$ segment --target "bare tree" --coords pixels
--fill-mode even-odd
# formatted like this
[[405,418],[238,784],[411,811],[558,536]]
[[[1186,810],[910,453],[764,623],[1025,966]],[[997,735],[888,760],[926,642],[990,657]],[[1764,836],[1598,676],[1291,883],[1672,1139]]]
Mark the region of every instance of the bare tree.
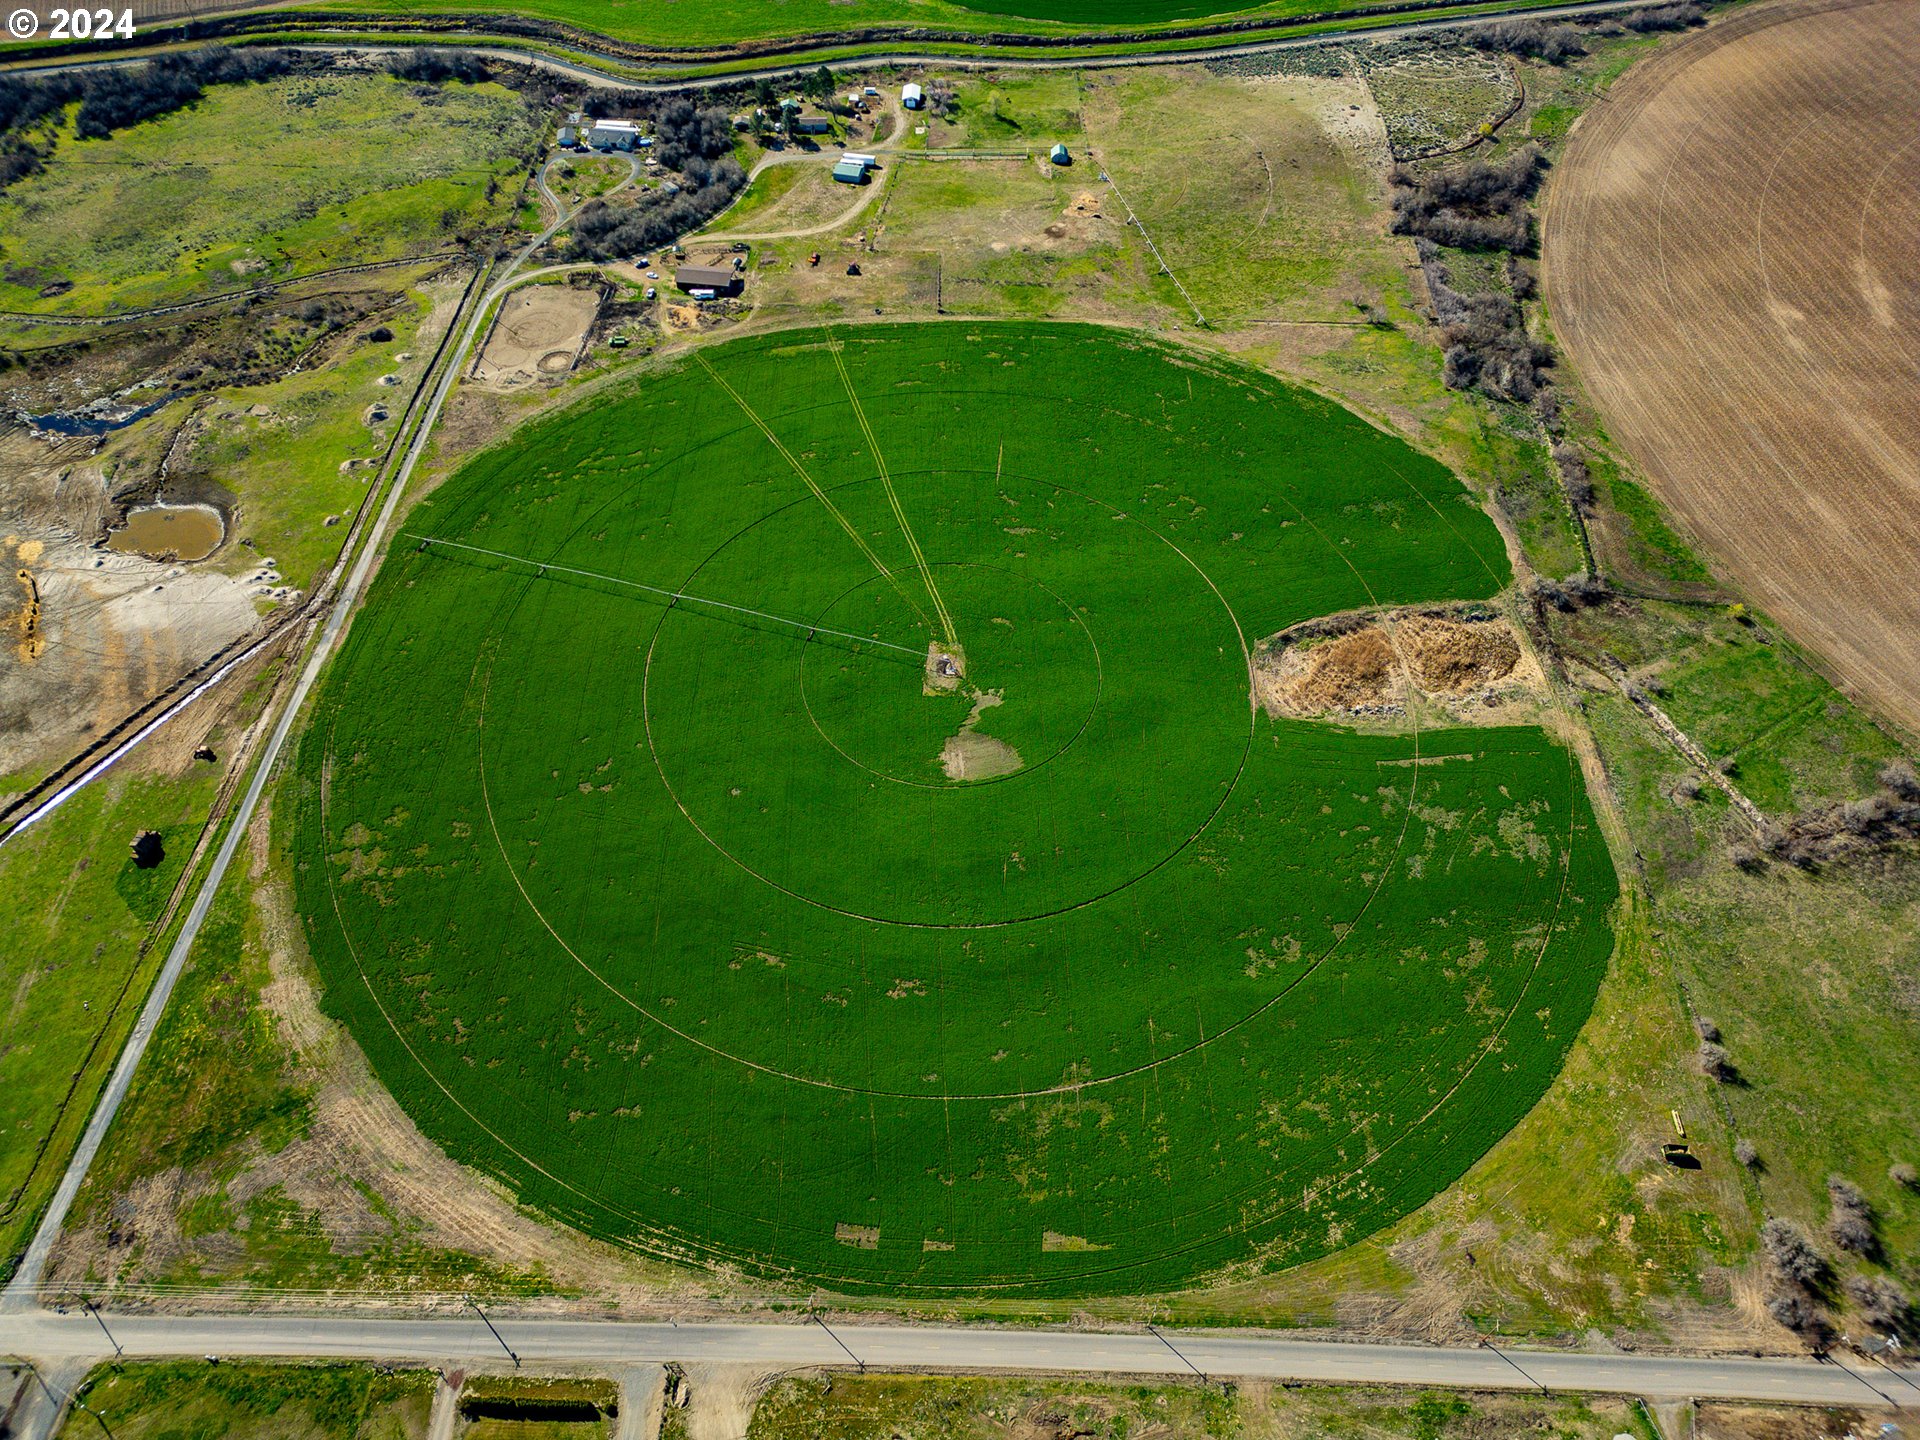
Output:
[[1811,1288],[1822,1284],[1829,1272],[1828,1263],[1799,1226],[1790,1220],[1774,1217],[1765,1223],[1761,1231],[1762,1245],[1775,1272],[1780,1278],[1798,1286]]
[[1737,1078],[1738,1072],[1727,1049],[1717,1042],[1703,1039],[1697,1049],[1697,1062],[1703,1074],[1720,1083],[1729,1083]]
[[1857,1254],[1872,1254],[1878,1243],[1872,1207],[1858,1187],[1842,1177],[1835,1175],[1828,1178],[1827,1185],[1831,1206],[1827,1227],[1829,1238],[1842,1249]]
[[1884,1330],[1904,1329],[1910,1318],[1910,1302],[1904,1290],[1890,1278],[1856,1275],[1848,1278],[1845,1287],[1848,1298],[1871,1325]]

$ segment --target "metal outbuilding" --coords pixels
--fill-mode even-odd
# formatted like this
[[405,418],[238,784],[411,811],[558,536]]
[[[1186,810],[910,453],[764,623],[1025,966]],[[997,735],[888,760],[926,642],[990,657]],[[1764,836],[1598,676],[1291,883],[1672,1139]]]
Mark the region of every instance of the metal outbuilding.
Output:
[[858,185],[867,183],[868,175],[868,167],[849,158],[844,158],[834,165],[832,173],[833,179],[838,182]]
[[901,102],[904,108],[911,110],[917,110],[923,107],[924,97],[922,88],[919,84],[909,82],[903,86],[901,93]]
[[742,283],[740,275],[730,267],[694,265],[682,265],[675,270],[675,284],[684,291],[710,290],[717,295],[730,295],[738,293]]
[[1053,164],[1059,166],[1066,166],[1072,163],[1070,152],[1064,143],[1055,143],[1052,147],[1050,153],[1050,159]]

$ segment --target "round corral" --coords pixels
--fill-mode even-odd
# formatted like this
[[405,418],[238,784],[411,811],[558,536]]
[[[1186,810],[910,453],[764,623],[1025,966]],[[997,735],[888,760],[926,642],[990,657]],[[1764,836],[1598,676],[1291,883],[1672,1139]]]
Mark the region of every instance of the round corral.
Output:
[[1629,72],[1577,129],[1549,191],[1545,276],[1555,326],[1614,436],[1645,469],[1658,493],[1748,593],[1827,659],[1850,688],[1910,728],[1920,728],[1920,317],[1920,192],[1912,181],[1920,150],[1920,8],[1906,0],[1827,0],[1746,8]]
[[552,416],[476,459],[420,506],[330,677],[301,760],[299,899],[333,1005],[426,1132],[545,1210],[621,1243],[835,1285],[928,1293],[1159,1289],[1235,1264],[1292,1262],[1360,1237],[1448,1185],[1535,1101],[1583,1021],[1608,953],[1613,875],[1570,756],[1536,728],[1361,734],[1254,706],[1253,642],[1316,614],[1487,597],[1510,580],[1499,535],[1442,467],[1328,402],[1251,371],[1096,327],[966,323],[781,334],[731,342]]

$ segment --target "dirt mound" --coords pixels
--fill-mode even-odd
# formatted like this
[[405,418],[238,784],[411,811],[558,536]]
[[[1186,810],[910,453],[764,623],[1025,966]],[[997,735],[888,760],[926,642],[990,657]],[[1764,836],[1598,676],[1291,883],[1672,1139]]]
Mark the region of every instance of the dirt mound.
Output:
[[1263,643],[1255,659],[1256,690],[1261,703],[1273,713],[1297,717],[1400,714],[1414,695],[1452,702],[1478,697],[1486,707],[1501,703],[1495,687],[1532,690],[1535,678],[1506,620],[1480,615],[1457,617],[1431,612],[1394,615],[1353,614],[1306,622]]
[[1306,714],[1386,702],[1400,672],[1393,649],[1384,631],[1375,625],[1317,645],[1303,653],[1301,672],[1290,678],[1284,689],[1289,708]]
[[1062,213],[1067,216],[1097,218],[1102,217],[1103,213],[1100,199],[1092,192],[1083,190]]
[[1518,643],[1503,624],[1463,623],[1435,616],[1415,615],[1397,622],[1395,638],[1419,688],[1430,692],[1460,694],[1500,679],[1512,672],[1521,657]]

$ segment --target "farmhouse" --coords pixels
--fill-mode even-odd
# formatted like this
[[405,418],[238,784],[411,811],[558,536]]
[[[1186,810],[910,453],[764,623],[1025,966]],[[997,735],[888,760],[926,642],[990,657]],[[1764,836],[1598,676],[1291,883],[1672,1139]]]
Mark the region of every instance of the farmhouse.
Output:
[[578,134],[576,127],[572,125],[563,125],[558,132],[557,143],[562,148],[572,148],[577,144]]
[[733,295],[739,293],[742,279],[733,269],[718,266],[684,265],[677,268],[675,275],[675,284],[684,291],[708,290],[717,295]]
[[640,126],[635,122],[620,120],[604,119],[595,121],[587,137],[587,141],[593,148],[605,150],[633,150],[638,143],[640,138]]
[[822,112],[806,112],[798,115],[793,122],[793,128],[798,134],[823,134],[831,131],[831,117]]
[[917,110],[923,107],[924,99],[922,87],[915,83],[908,83],[903,86],[901,94],[901,102],[904,108],[911,110]]

